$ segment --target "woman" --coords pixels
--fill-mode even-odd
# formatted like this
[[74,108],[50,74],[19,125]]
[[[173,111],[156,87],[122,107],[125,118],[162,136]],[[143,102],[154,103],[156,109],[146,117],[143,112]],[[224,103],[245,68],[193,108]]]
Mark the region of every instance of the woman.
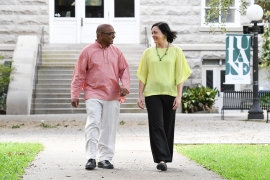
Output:
[[160,22],[154,24],[151,29],[152,31],[152,37],[156,45],[155,47],[151,47],[145,50],[142,56],[137,72],[137,76],[139,80],[139,95],[137,104],[142,109],[144,109],[144,105],[143,94],[145,98],[145,102],[148,114],[148,118],[150,138],[150,143],[154,162],[158,163],[156,168],[163,171],[167,170],[166,162],[172,162],[173,152],[174,134],[175,118],[176,110],[179,106],[181,102],[183,84],[192,72],[185,58],[184,54],[180,48],[171,44],[177,36],[177,32],[171,30],[167,23]]

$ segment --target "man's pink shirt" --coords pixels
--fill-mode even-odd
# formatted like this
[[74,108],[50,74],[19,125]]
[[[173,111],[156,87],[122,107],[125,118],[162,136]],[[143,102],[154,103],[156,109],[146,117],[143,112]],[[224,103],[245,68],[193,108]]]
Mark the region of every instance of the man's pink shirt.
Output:
[[130,93],[130,78],[129,67],[127,62],[121,51],[115,46],[111,45],[104,49],[98,42],[96,42],[85,47],[80,54],[74,69],[71,85],[71,99],[79,99],[81,90],[84,89],[84,101],[90,98],[94,98],[104,100],[119,100],[121,103],[126,98],[120,97],[119,93],[120,89],[119,80],[120,79],[123,88],[126,88]]

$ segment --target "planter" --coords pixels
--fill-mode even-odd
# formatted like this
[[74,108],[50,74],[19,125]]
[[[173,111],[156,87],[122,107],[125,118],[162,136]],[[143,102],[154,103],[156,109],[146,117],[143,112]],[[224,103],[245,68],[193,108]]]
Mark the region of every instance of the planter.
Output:
[[6,110],[0,110],[0,115],[6,115]]

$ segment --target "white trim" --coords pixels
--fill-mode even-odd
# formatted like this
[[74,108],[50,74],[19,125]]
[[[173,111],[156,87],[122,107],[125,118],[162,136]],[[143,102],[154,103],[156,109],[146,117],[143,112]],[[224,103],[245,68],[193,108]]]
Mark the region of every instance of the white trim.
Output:
[[81,12],[80,10],[80,6],[81,8],[82,6],[81,4],[86,2],[84,1],[75,1],[75,10],[76,26],[76,32],[77,30],[76,38],[76,42],[77,44],[81,43],[81,33],[82,35],[81,28],[81,18],[85,17],[84,16],[84,12],[85,12],[84,8]]
[[53,17],[52,19],[54,12],[54,0],[49,0],[49,43],[53,42],[52,41],[52,31]]
[[[205,86],[206,86],[206,71],[208,70],[212,70],[213,72],[213,88],[217,87],[216,88],[220,91],[221,90],[220,81],[220,71],[223,70],[224,70],[225,72],[226,68],[224,64],[222,65],[202,65],[202,85]],[[241,84],[233,84],[235,85],[234,88],[235,86],[235,91],[240,91],[241,89]]]
[[137,29],[137,33],[135,34],[136,36],[137,41],[135,42],[138,44],[140,44],[140,0],[135,0],[135,15],[137,23],[136,22]]
[[6,51],[11,51],[15,50],[16,44],[0,44],[0,52],[1,50]]
[[[231,9],[234,9],[235,11],[235,20],[234,18],[235,22],[233,23],[225,23],[227,29],[228,26],[229,27],[239,27],[241,26],[240,17],[241,16],[239,11],[237,9],[240,5],[240,4],[239,0],[235,0],[235,7]],[[201,26],[204,27],[210,27],[210,26],[214,27],[218,27],[219,24],[217,23],[209,23],[208,25],[204,24],[205,20],[204,15],[205,17],[205,6],[206,0],[202,0],[201,9]]]

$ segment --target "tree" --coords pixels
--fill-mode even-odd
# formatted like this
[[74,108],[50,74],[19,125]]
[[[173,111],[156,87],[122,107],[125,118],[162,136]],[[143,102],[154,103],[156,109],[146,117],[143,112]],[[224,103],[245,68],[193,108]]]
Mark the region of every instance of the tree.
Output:
[[[216,29],[216,28],[221,29],[222,33],[226,33],[226,25],[225,23],[228,16],[230,12],[229,9],[231,8],[229,7],[233,5],[233,0],[208,0],[207,5],[208,9],[205,16],[205,23],[206,25],[210,25],[210,30],[214,33]],[[270,16],[270,1],[268,0],[255,0],[255,4],[259,5],[263,8],[264,12],[264,17],[263,15],[262,21],[264,24],[264,32],[262,35],[262,43],[260,56],[261,62],[261,66],[262,68],[266,68],[270,70],[270,24],[269,20]],[[245,15],[246,13],[247,6],[248,4],[246,0],[239,0],[240,4],[238,11],[239,11],[241,15]],[[222,17],[220,22],[214,21],[219,18]]]

